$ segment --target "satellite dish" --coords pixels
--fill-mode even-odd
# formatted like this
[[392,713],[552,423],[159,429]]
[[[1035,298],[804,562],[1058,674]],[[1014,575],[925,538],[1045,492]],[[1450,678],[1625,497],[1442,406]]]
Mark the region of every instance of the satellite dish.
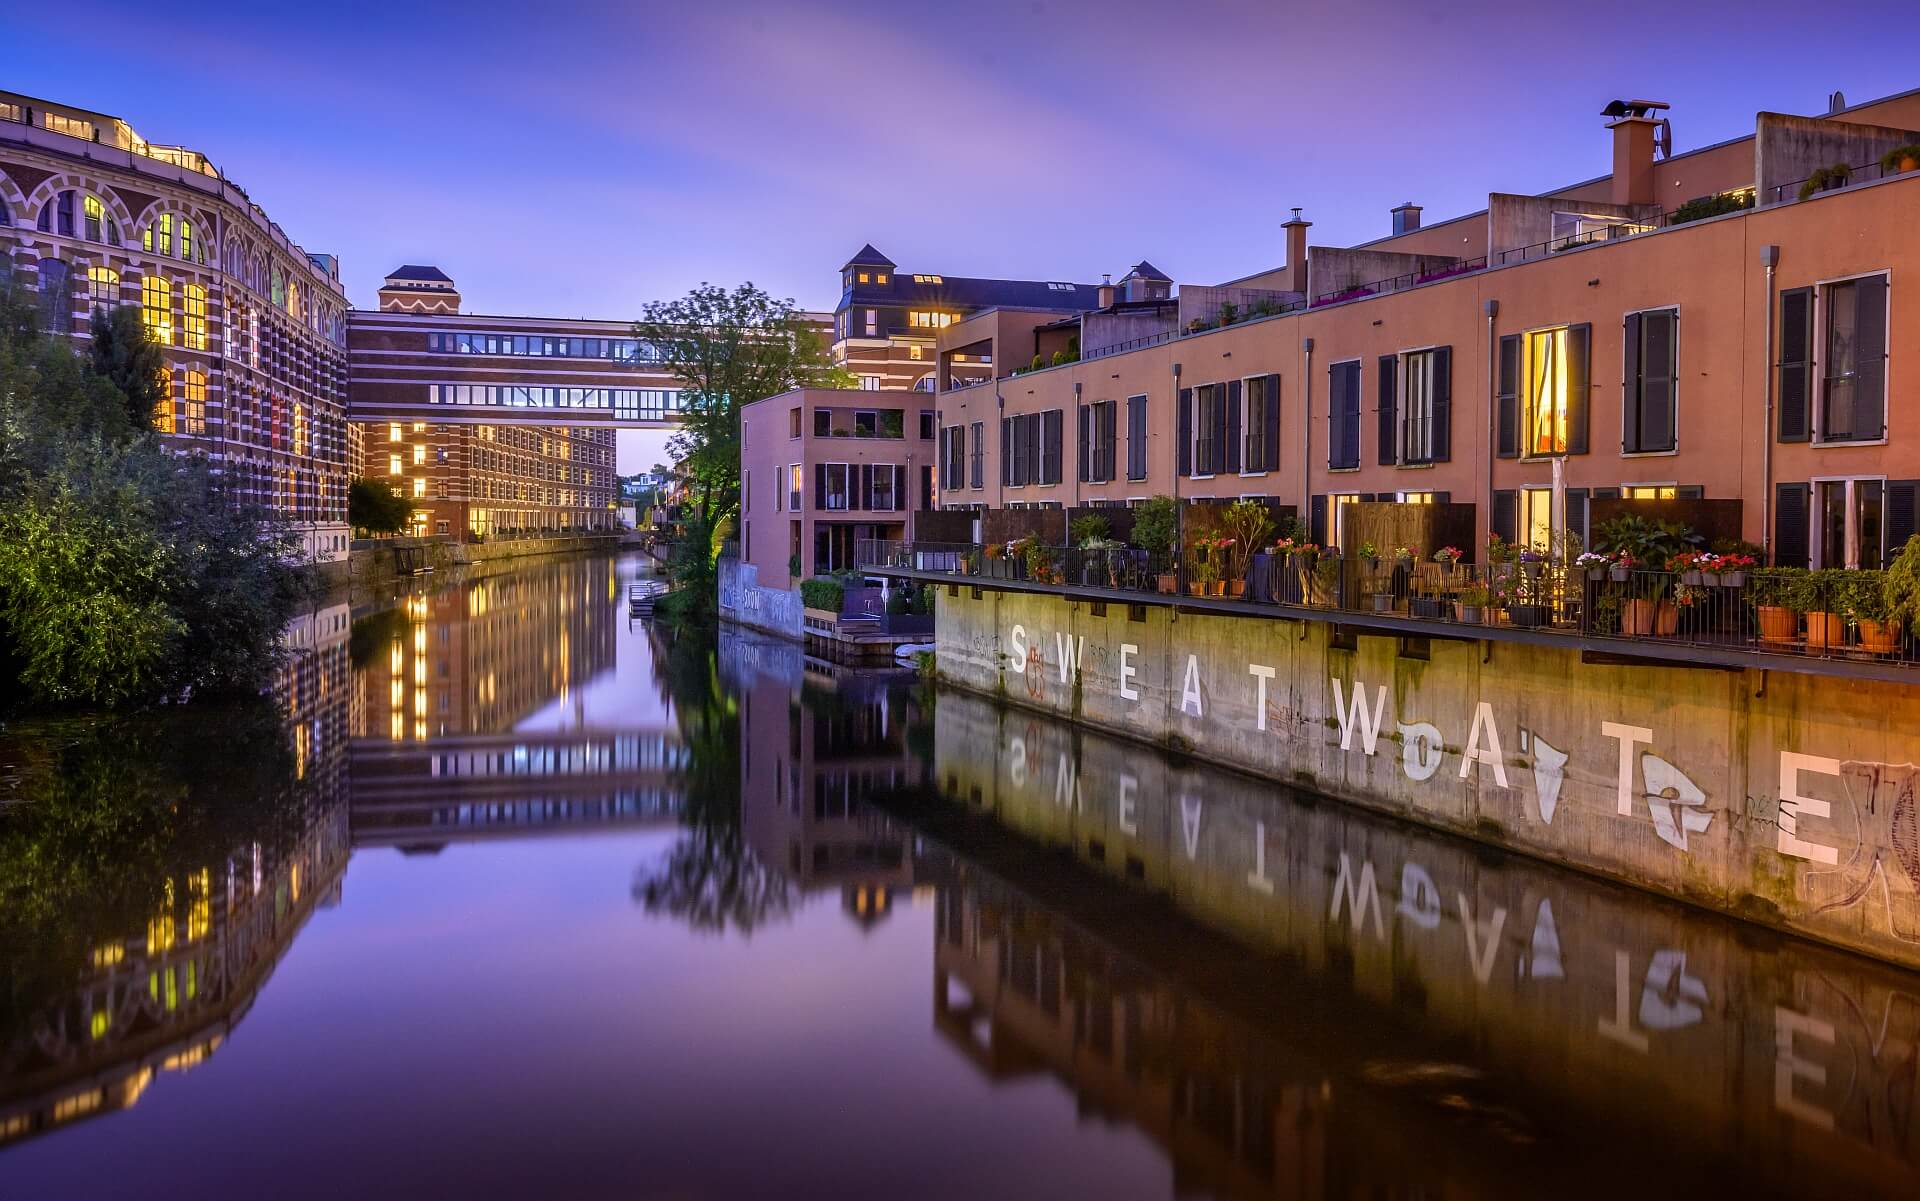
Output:
[[1837,90],[1829,94],[1828,103],[1828,114],[1836,113],[1842,111],[1848,106],[1843,92]]

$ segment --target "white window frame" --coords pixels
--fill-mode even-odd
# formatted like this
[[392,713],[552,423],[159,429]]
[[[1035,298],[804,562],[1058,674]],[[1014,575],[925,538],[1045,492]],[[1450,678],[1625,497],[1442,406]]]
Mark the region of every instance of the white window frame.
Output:
[[[1892,286],[1892,270],[1884,268],[1814,281],[1811,319],[1813,327],[1813,344],[1810,362],[1809,423],[1809,445],[1815,448],[1880,446],[1887,444],[1892,422],[1893,371]],[[1883,329],[1887,332],[1882,379],[1882,437],[1874,440],[1827,440],[1823,438],[1822,421],[1826,404],[1827,312],[1830,286],[1883,275],[1887,280]]]
[[[1860,474],[1820,476],[1813,477],[1809,483],[1808,506],[1808,543],[1809,565],[1823,562],[1824,523],[1821,519],[1820,496],[1822,484],[1845,484],[1845,538],[1847,545],[1846,562],[1837,565],[1854,570],[1863,566],[1858,561],[1857,505],[1854,493],[1855,484],[1873,481],[1881,486],[1882,522],[1881,560],[1885,555],[1887,490],[1888,477],[1883,475]],[[1865,566],[1878,569],[1880,561]]]
[[880,512],[900,512],[900,500],[898,489],[894,486],[900,464],[893,463],[875,463],[869,464],[877,485],[881,468],[887,468],[887,477],[891,493],[889,506],[882,508],[876,503],[869,511]]
[[[1255,380],[1265,381],[1269,372],[1240,377],[1242,390],[1241,437],[1241,448],[1242,469],[1238,474],[1244,478],[1262,478],[1272,473],[1268,469],[1248,470],[1246,465],[1253,461],[1250,441],[1254,428],[1247,400],[1250,394],[1250,384]],[[1261,426],[1263,441],[1265,424],[1263,415]],[[1263,396],[1264,401],[1271,402],[1273,398]]]
[[1396,468],[1426,469],[1436,465],[1432,457],[1433,429],[1433,379],[1437,379],[1437,372],[1431,372],[1426,404],[1428,431],[1427,458],[1417,461],[1410,461],[1407,454],[1407,437],[1409,406],[1408,397],[1412,374],[1409,369],[1409,357],[1416,355],[1426,356],[1430,368],[1438,361],[1432,356],[1443,347],[1440,343],[1426,346],[1406,348],[1396,352],[1394,459]]

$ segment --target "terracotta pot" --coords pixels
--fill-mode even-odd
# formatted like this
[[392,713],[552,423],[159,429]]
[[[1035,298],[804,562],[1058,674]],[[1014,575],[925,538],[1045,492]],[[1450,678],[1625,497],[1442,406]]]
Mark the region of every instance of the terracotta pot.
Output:
[[1889,623],[1862,618],[1858,622],[1860,649],[1871,654],[1894,654],[1899,650],[1899,626]]
[[1756,606],[1761,642],[1775,644],[1788,644],[1796,641],[1798,634],[1798,619],[1794,610],[1781,606]]
[[1899,173],[1905,173],[1920,170],[1920,160],[1910,156],[1904,156],[1899,160],[1898,169]]
[[1226,586],[1227,590],[1226,594],[1232,598],[1241,598],[1245,596],[1247,584],[1244,579],[1227,581]]
[[1679,618],[1678,606],[1674,602],[1663,600],[1658,605],[1655,616],[1655,635],[1662,637],[1671,637],[1677,633]]
[[1156,574],[1156,588],[1159,594],[1172,595],[1177,593],[1177,577],[1174,573]]
[[1202,597],[1208,595],[1208,586],[1202,582],[1194,581],[1188,584],[1190,596]]
[[1653,635],[1656,619],[1656,603],[1646,599],[1629,599],[1623,605],[1621,611],[1621,631],[1624,635],[1642,637]]
[[1210,595],[1217,597],[1226,596],[1227,582],[1216,580],[1210,586]]
[[1808,612],[1806,616],[1806,649],[1812,654],[1843,647],[1845,639],[1845,620],[1842,614],[1823,612]]

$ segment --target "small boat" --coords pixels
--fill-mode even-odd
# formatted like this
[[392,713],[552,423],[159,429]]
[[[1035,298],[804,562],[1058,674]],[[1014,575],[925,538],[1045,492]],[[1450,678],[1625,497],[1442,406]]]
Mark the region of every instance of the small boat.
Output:
[[628,593],[629,613],[631,617],[650,617],[658,599],[668,591],[668,586],[664,581],[652,579],[635,582],[629,585]]

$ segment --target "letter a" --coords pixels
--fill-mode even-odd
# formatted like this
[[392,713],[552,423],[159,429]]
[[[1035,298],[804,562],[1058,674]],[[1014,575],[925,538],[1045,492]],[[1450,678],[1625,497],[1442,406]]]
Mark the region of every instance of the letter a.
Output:
[[[1504,789],[1510,787],[1506,773],[1497,728],[1490,703],[1483,701],[1478,704],[1459,772],[1459,778],[1467,778],[1476,762],[1491,767],[1497,784]],[[1481,742],[1483,731],[1487,740],[1484,748]]]
[[1197,663],[1197,656],[1190,653],[1183,683],[1181,709],[1183,713],[1190,711],[1195,716],[1202,716],[1202,708],[1199,673]]

